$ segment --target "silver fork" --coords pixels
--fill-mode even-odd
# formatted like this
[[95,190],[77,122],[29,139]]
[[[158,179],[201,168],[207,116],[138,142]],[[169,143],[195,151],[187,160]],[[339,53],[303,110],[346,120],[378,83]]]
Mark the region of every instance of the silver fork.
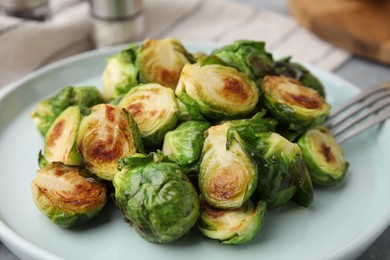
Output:
[[358,95],[349,100],[330,112],[325,123],[330,129],[335,138],[338,143],[341,143],[372,126],[390,118],[390,82],[388,82],[362,92]]

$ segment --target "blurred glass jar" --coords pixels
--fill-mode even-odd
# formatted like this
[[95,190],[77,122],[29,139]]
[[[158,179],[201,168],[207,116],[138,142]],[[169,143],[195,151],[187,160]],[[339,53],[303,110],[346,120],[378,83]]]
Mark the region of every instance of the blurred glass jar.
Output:
[[0,6],[5,14],[9,16],[19,17],[20,18],[32,20],[43,21],[49,18],[50,14],[49,1],[47,0],[0,0]]
[[93,40],[96,48],[127,43],[140,40],[143,34],[144,26],[142,7],[142,0],[89,0],[93,25]]

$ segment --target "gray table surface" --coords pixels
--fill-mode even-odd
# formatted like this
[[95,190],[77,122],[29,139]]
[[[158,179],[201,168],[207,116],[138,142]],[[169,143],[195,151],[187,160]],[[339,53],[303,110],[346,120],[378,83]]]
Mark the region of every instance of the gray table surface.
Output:
[[[335,74],[345,79],[362,89],[365,89],[385,81],[390,82],[390,66],[377,63],[357,57],[353,57],[335,71]],[[361,260],[371,259],[380,260],[390,259],[390,226],[372,245],[369,249],[364,252],[358,259]],[[257,7],[272,10],[289,16],[290,15],[286,6],[286,0],[235,0],[239,2]],[[19,259],[0,242],[0,259],[9,260]]]

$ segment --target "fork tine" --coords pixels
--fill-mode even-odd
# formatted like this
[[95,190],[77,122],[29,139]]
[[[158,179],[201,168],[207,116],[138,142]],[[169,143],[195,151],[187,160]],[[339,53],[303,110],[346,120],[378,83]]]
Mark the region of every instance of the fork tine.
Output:
[[351,129],[343,135],[335,137],[336,141],[339,143],[341,143],[349,139],[359,133],[378,123],[379,123],[389,118],[390,118],[390,109],[386,109],[388,110],[384,110],[379,113],[374,117],[369,120],[366,121],[356,127]]
[[380,92],[378,93],[374,93],[366,98],[361,103],[357,103],[352,107],[347,109],[346,113],[341,113],[337,114],[337,117],[335,116],[332,117],[327,119],[326,124],[329,127],[335,127],[346,120],[350,117],[360,112],[365,108],[371,106],[377,102],[381,101],[383,99],[390,97],[390,89],[384,93]]
[[[390,117],[390,82],[388,82],[365,91],[356,96],[334,110],[330,113],[325,123],[329,127],[337,142],[341,143],[364,130]],[[359,123],[356,127],[355,125]]]
[[367,90],[362,92],[358,95],[348,101],[330,112],[328,117],[330,122],[330,120],[331,120],[337,115],[355,104],[359,102],[376,93],[378,93],[384,91],[388,91],[390,88],[390,82],[389,82],[378,86],[374,88],[371,88]]
[[355,117],[351,118],[352,119],[344,122],[346,123],[339,127],[335,127],[332,131],[333,135],[336,136],[350,128],[356,124],[369,117],[369,116],[390,105],[390,99],[383,99],[368,109],[363,111],[362,113]]

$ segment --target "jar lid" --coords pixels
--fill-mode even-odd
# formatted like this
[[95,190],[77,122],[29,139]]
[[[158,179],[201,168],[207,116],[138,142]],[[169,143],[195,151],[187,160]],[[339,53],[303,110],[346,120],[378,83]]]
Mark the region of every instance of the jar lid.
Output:
[[142,10],[142,0],[89,0],[91,9],[91,14],[95,17],[100,19],[111,20],[118,20],[123,19],[130,18],[139,14]]
[[0,0],[0,5],[4,7],[4,8],[15,9],[26,9],[35,8],[45,4],[48,3],[48,0]]

